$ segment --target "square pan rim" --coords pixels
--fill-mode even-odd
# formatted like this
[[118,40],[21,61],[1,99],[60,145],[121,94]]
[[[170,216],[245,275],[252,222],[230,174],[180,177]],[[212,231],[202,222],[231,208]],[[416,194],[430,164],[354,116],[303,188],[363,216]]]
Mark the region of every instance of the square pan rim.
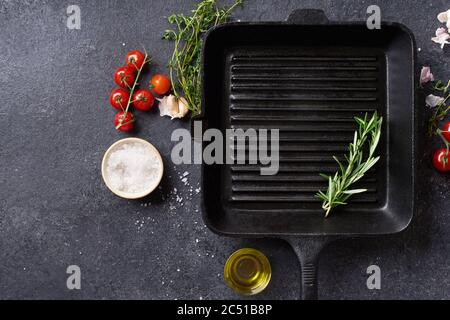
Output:
[[[416,211],[416,198],[417,194],[416,190],[417,160],[416,154],[417,150],[417,141],[416,134],[418,126],[416,106],[417,98],[418,78],[416,70],[417,56],[417,47],[415,38],[413,33],[408,27],[401,23],[385,21],[381,23],[381,29],[385,26],[397,28],[408,36],[411,50],[411,67],[412,81],[411,85],[412,101],[412,146],[411,150],[412,166],[411,171],[412,179],[411,211],[406,222],[399,228],[393,228],[389,230],[377,232],[323,233],[293,233],[281,232],[277,233],[269,232],[248,232],[226,231],[215,227],[211,220],[206,210],[204,191],[201,195],[202,217],[204,224],[213,232],[221,236],[236,237],[264,238],[267,237],[277,238],[290,237],[310,237],[339,236],[365,236],[390,235],[400,233],[409,227]],[[202,69],[201,74],[203,80],[205,61],[205,55],[209,38],[218,30],[231,27],[260,26],[307,26],[312,27],[355,26],[359,26],[367,28],[365,21],[338,22],[334,21],[321,24],[301,24],[284,21],[279,22],[273,21],[268,22],[229,22],[218,25],[209,29],[205,35],[204,42],[201,54],[201,65]],[[204,116],[205,108],[204,85],[204,81],[201,82],[201,110],[199,114],[190,121],[201,120]],[[202,188],[204,188],[204,176],[205,164],[202,163],[200,176]]]

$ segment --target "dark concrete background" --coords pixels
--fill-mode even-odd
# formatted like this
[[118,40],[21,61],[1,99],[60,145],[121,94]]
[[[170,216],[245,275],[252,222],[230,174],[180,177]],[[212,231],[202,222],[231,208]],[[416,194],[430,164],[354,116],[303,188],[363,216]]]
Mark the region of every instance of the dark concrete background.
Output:
[[[108,102],[109,91],[114,87],[112,72],[122,63],[127,50],[144,47],[155,57],[151,72],[165,71],[172,45],[159,39],[168,25],[164,17],[176,12],[187,12],[196,1],[174,0],[134,1],[1,1],[0,6],[0,266],[0,299],[39,299],[234,299],[239,297],[226,287],[221,275],[225,260],[236,249],[247,246],[261,249],[270,259],[273,269],[273,279],[268,289],[256,299],[296,299],[300,292],[299,262],[291,249],[284,241],[232,239],[220,237],[210,232],[202,223],[197,188],[200,168],[193,166],[174,167],[170,162],[170,134],[174,128],[189,127],[189,123],[160,118],[156,110],[138,116],[140,130],[136,135],[149,140],[160,150],[165,160],[166,171],[162,189],[143,201],[120,200],[106,189],[100,177],[100,161],[108,146],[125,135],[115,131],[112,122],[114,113]],[[428,142],[420,161],[418,210],[409,229],[398,236],[341,240],[324,250],[320,262],[320,299],[450,299],[450,273],[448,264],[450,256],[449,176],[436,173],[431,167],[429,159],[437,141]],[[430,64],[437,75],[446,81],[450,76],[450,51],[443,51],[430,40],[439,24],[435,16],[450,7],[450,3],[444,0],[326,1],[314,0],[300,1],[246,0],[244,7],[235,10],[234,19],[249,21],[283,21],[294,8],[322,8],[332,20],[346,21],[365,20],[367,6],[377,4],[381,7],[384,20],[403,22],[414,32],[419,49],[419,65]],[[82,290],[70,292],[66,287],[66,267],[72,264],[80,265],[82,273]],[[375,263],[382,269],[382,290],[372,292],[366,288],[366,267]],[[71,4],[80,5],[82,20],[81,30],[69,30],[66,26],[66,7]],[[188,181],[193,190],[192,194],[178,176],[189,171]],[[179,203],[176,195],[184,199]]]

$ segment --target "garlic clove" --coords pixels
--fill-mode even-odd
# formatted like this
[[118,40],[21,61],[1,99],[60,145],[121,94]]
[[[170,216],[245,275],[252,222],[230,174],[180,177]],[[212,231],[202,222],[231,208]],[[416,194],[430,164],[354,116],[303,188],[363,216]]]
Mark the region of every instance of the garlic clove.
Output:
[[426,105],[430,108],[434,108],[436,107],[445,101],[446,100],[442,97],[431,94],[426,97]]
[[156,99],[160,102],[159,105],[160,115],[161,117],[165,116],[169,116],[172,120],[174,118],[174,114],[178,114],[178,103],[177,98],[173,95],[168,95],[170,96],[166,96],[161,99]]
[[159,106],[160,112],[160,117],[167,116],[171,117],[171,119],[184,117],[188,112],[188,103],[186,99],[182,97],[178,98],[172,94],[161,99],[156,98],[160,102]]
[[441,27],[436,30],[436,37],[433,37],[432,40],[434,42],[440,44],[442,49],[443,49],[446,44],[450,44],[448,41],[450,39],[450,35],[448,34],[446,29]]
[[446,28],[450,30],[450,8],[448,11],[442,12],[438,14],[437,19],[442,23],[446,23]]
[[431,72],[431,71],[430,67],[429,67],[423,66],[425,67],[422,67],[420,78],[420,85],[422,86],[430,81],[434,81],[434,76]]
[[438,22],[444,23],[448,21],[448,17],[449,17],[450,10],[447,11],[443,12],[442,12],[438,14],[437,19],[440,21]]
[[441,27],[437,29],[435,33],[436,34],[436,38],[437,37],[441,36],[447,33],[447,30],[445,28]]
[[178,117],[181,118],[185,116],[189,111],[188,107],[188,103],[186,99],[184,97],[180,97],[178,101]]

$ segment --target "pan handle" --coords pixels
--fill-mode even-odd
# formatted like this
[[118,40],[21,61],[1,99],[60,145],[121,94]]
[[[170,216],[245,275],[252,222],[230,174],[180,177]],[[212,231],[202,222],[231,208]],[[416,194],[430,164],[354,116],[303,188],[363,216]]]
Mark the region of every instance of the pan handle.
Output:
[[325,14],[323,10],[315,9],[297,9],[292,12],[287,19],[288,23],[297,24],[309,25],[316,24],[328,24],[329,20]]
[[318,300],[318,280],[317,276],[318,272],[318,261],[321,250],[331,241],[329,237],[303,237],[301,238],[288,238],[286,239],[290,244],[299,258],[301,266],[302,288],[302,300]]

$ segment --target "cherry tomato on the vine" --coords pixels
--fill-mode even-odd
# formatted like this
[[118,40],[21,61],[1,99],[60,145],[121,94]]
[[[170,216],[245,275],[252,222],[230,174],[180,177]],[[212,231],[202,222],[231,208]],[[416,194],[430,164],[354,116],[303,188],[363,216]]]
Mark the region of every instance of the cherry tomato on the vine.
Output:
[[143,111],[147,111],[151,109],[153,105],[155,100],[153,95],[150,91],[142,89],[135,91],[132,98],[133,104],[133,106],[137,109]]
[[137,50],[132,50],[134,51],[130,51],[126,56],[126,64],[130,67],[137,71],[138,70],[142,67],[145,62],[145,56],[141,51]]
[[450,172],[450,152],[445,148],[441,148],[443,149],[438,149],[435,153],[433,159],[433,164],[436,170],[440,171],[441,172]]
[[114,124],[117,130],[121,131],[126,132],[133,130],[134,126],[134,118],[131,112],[124,113],[122,110],[115,115],[114,122]]
[[447,141],[448,142],[450,143],[450,122],[446,122],[442,128],[442,134]]
[[157,74],[152,77],[150,82],[151,86],[151,87],[156,94],[161,95],[165,95],[171,88],[171,83],[170,79],[166,76],[161,74]]
[[109,100],[111,105],[116,109],[120,111],[124,111],[127,105],[129,98],[129,92],[125,90],[122,88],[118,88],[114,90],[111,93]]
[[114,80],[117,85],[123,88],[128,88],[132,87],[135,81],[136,77],[134,69],[131,68],[127,66],[122,66],[117,69],[114,74]]

